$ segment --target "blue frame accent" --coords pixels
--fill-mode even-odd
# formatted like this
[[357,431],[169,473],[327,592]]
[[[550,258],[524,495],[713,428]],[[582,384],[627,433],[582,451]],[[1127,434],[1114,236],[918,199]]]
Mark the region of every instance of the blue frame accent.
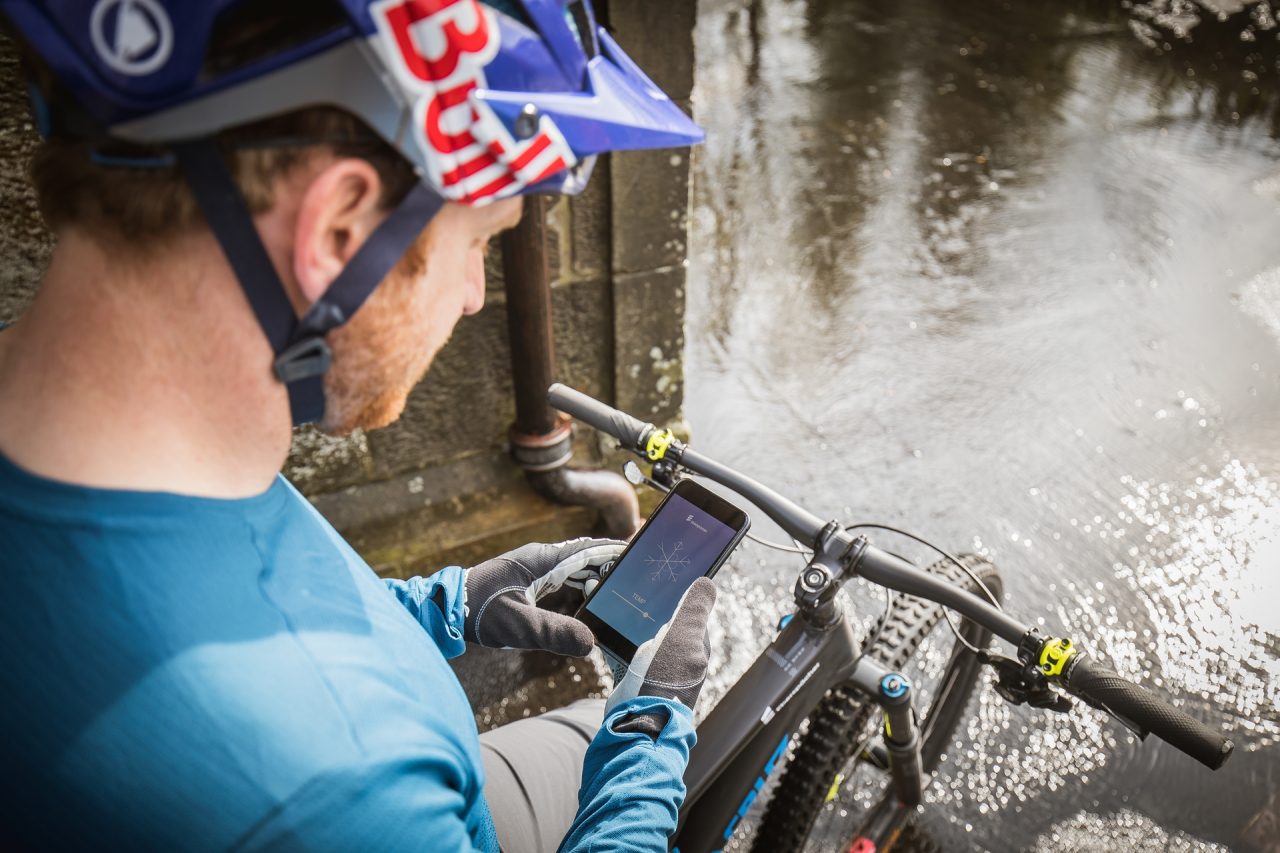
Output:
[[774,752],[765,764],[753,785],[740,805],[736,813],[724,831],[723,840],[727,842],[731,837],[734,830],[761,791],[769,775],[773,772],[777,763],[784,753],[793,734],[789,732],[783,736]]

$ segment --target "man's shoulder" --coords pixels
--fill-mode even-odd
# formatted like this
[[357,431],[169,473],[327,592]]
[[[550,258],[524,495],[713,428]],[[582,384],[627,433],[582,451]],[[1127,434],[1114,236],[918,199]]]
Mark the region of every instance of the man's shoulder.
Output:
[[[26,792],[35,810],[69,802],[107,834],[137,835],[140,847],[184,846],[192,831],[223,848],[284,820],[287,827],[304,827],[322,820],[356,820],[355,809],[407,819],[387,798],[421,785],[431,798],[455,790],[464,804],[479,798],[479,749],[456,715],[470,709],[423,702],[395,684],[406,677],[372,661],[359,649],[338,657],[299,643],[297,635],[284,632],[242,641],[202,644],[156,666],[111,699],[95,693],[78,732],[66,731],[62,745],[46,739],[55,729],[25,727],[27,754],[8,769],[27,778],[42,776],[41,761],[53,768],[56,780]],[[33,753],[29,748],[43,739],[47,748]],[[447,696],[446,683],[434,687]]]
[[50,718],[37,724],[51,735],[48,747],[61,750],[91,726],[107,734],[187,723],[234,742],[236,728],[252,721],[263,732],[278,726],[270,741],[287,753],[306,754],[309,741],[323,740],[332,754],[378,740],[382,726],[396,726],[403,736],[435,737],[421,709],[443,701],[451,712],[470,710],[437,646],[354,551],[293,488],[280,478],[268,493],[242,504],[129,493],[110,495],[68,492],[71,500],[53,502],[54,512],[13,512],[0,500],[0,535],[12,527],[11,547],[0,558],[9,579],[0,607],[0,682],[34,705],[49,705]]
[[110,823],[112,812],[151,802],[160,822],[198,802],[207,804],[212,832],[239,832],[319,779],[355,779],[396,772],[406,759],[448,775],[456,789],[478,788],[479,753],[468,703],[438,648],[365,564],[292,488],[279,481],[281,503],[245,515],[209,510],[192,526],[147,511],[30,518],[0,512],[0,529],[12,524],[17,543],[0,562],[18,564],[0,606],[0,687],[8,698],[0,718],[6,730],[23,734],[0,751],[8,768],[21,775],[56,773],[58,781],[41,794],[37,784],[28,793],[49,803],[69,797]]

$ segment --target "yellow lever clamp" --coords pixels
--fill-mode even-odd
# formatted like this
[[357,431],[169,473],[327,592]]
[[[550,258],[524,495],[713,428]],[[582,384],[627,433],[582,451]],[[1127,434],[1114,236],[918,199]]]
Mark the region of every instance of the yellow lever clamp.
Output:
[[844,778],[843,773],[837,773],[834,778],[832,784],[829,789],[824,800],[824,803],[829,803],[835,800],[838,795],[840,785]]
[[668,449],[676,438],[670,429],[652,432],[646,444],[646,454],[649,460],[656,462],[662,460]]
[[1052,638],[1043,645],[1039,660],[1041,672],[1045,675],[1051,677],[1060,676],[1067,662],[1076,654],[1070,639]]

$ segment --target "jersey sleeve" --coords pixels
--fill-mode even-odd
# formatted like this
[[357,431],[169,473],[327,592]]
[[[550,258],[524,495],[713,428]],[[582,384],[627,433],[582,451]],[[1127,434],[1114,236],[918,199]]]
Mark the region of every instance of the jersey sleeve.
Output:
[[471,808],[463,791],[463,781],[454,761],[445,756],[419,755],[322,773],[309,781],[242,836],[231,849],[248,851],[341,850],[406,850],[495,851],[499,848],[487,808]]
[[460,656],[465,650],[462,627],[465,613],[465,572],[460,566],[449,566],[427,577],[416,577],[406,580],[383,578],[383,582],[435,642],[446,659]]
[[[679,808],[686,794],[683,778],[690,751],[696,740],[691,710],[675,701],[641,695],[618,705],[605,721],[586,752],[577,816],[561,844],[560,853],[634,853],[667,850],[668,838],[676,830]],[[668,721],[656,740],[641,732],[616,732],[613,727],[630,713],[665,713]]]

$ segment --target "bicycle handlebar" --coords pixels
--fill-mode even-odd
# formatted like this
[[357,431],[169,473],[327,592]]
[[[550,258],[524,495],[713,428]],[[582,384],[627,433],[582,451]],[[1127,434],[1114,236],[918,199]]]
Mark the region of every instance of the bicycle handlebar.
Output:
[[[1058,681],[1068,692],[1136,727],[1142,735],[1152,733],[1211,768],[1218,769],[1233,752],[1233,741],[1080,652],[1071,659]],[[938,602],[983,625],[1016,646],[1032,629],[977,596],[953,586],[884,551],[869,546],[862,551],[857,573],[875,584]],[[818,517],[751,478],[685,447],[677,461],[681,466],[723,484],[762,509],[790,535],[813,546],[827,526]],[[654,426],[558,382],[548,390],[548,401],[556,408],[623,442],[628,450],[644,455]]]
[[[727,486],[760,508],[791,536],[813,546],[825,525],[821,519],[757,481],[688,448],[683,448],[679,461],[682,466]],[[556,382],[548,391],[548,401],[554,407],[621,441],[632,452],[644,454],[649,436],[656,430],[653,424],[646,423],[572,388]]]
[[1117,674],[1106,665],[1080,653],[1073,659],[1062,680],[1067,690],[1092,705],[1155,735],[1214,770],[1219,769],[1232,753],[1235,744],[1228,738],[1159,698],[1141,686]]
[[548,389],[548,402],[554,407],[621,441],[633,452],[643,452],[648,436],[655,427],[572,388],[556,382]]
[[[1066,690],[1089,704],[1118,718],[1135,728],[1142,737],[1153,734],[1214,770],[1220,768],[1231,755],[1235,745],[1230,739],[1161,699],[1143,687],[1119,675],[1106,665],[1078,652],[1070,661],[1058,681]],[[886,551],[867,545],[858,564],[858,575],[881,586],[937,602],[975,621],[1016,646],[1030,628],[984,601]]]
[[986,600],[931,573],[925,571],[904,559],[869,544],[864,550],[858,564],[858,575],[885,588],[937,602],[987,628],[997,636],[1016,646],[1031,628],[1005,613]]

